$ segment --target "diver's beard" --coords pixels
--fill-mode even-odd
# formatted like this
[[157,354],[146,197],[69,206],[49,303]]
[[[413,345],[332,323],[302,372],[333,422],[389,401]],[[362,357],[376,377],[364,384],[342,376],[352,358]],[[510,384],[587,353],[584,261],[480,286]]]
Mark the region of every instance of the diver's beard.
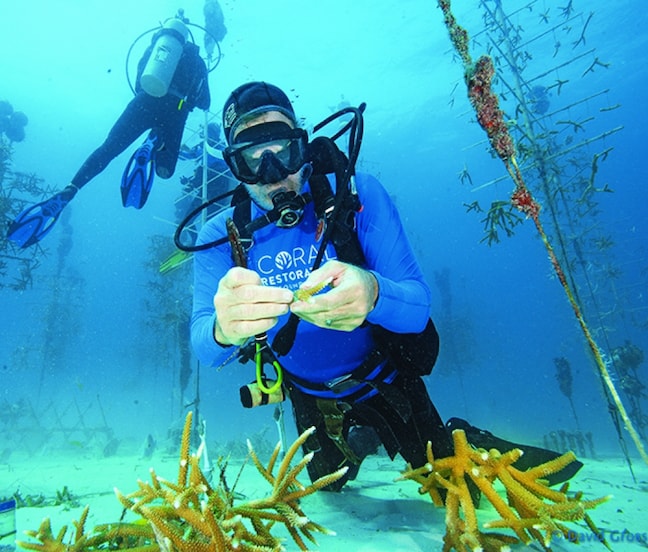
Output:
[[271,210],[274,206],[272,201],[272,197],[281,192],[288,192],[292,187],[287,186],[282,182],[276,183],[278,184],[252,185],[246,184],[245,186],[248,193],[253,202],[262,209],[267,211]]

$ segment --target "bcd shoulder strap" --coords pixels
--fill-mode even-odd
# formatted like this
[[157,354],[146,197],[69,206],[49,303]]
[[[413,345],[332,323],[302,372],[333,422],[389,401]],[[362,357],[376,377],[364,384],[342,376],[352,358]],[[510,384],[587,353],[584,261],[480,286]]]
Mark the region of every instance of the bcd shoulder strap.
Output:
[[245,249],[248,250],[252,242],[252,234],[249,230],[249,224],[251,221],[251,199],[242,183],[236,187],[230,203],[234,207],[232,219],[238,229],[241,241]]
[[365,258],[357,235],[355,223],[355,215],[359,208],[360,203],[357,195],[348,195],[343,200],[340,208],[342,212],[333,218],[329,217],[327,212],[334,201],[334,197],[330,183],[327,176],[323,174],[313,174],[309,180],[315,208],[317,219],[333,225],[330,235],[330,240],[335,249],[337,258],[341,261],[360,266],[365,266]]

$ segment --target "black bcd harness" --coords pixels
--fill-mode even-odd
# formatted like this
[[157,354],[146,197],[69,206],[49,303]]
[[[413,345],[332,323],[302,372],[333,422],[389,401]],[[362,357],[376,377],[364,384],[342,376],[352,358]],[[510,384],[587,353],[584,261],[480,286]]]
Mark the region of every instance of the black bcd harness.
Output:
[[[328,243],[333,244],[338,260],[361,267],[366,267],[366,260],[358,238],[355,226],[355,215],[362,208],[358,195],[345,184],[345,173],[349,168],[349,160],[330,138],[318,137],[311,142],[310,147],[313,172],[309,179],[311,194],[302,196],[304,203],[313,201],[317,221],[325,226],[318,254],[313,265],[313,271],[319,267]],[[365,323],[370,326],[379,351],[382,357],[388,357],[400,371],[419,376],[430,374],[438,356],[439,338],[433,323],[430,318],[425,329],[419,333],[395,333],[373,324]],[[245,247],[250,248],[255,225],[251,218],[251,200],[241,185],[234,194],[232,202],[234,206],[233,220],[239,230],[241,241]],[[272,349],[277,356],[284,356],[290,351],[295,339],[299,318],[291,313],[288,320],[276,335],[272,343]],[[337,193],[333,193],[327,174],[335,173]],[[366,373],[366,366],[358,370]],[[350,378],[357,380],[355,372]],[[360,378],[366,374],[357,373]],[[302,385],[307,382],[298,381]]]

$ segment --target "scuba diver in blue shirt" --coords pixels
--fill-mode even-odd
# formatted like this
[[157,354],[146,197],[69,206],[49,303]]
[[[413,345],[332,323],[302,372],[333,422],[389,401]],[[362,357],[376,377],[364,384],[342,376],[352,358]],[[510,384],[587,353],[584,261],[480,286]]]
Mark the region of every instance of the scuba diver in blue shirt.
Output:
[[[205,222],[194,250],[194,300],[191,327],[192,344],[200,361],[216,367],[238,353],[241,361],[254,360],[257,378],[240,388],[242,405],[248,407],[290,399],[299,433],[312,426],[317,430],[305,441],[304,452],[317,452],[307,467],[312,481],[347,465],[347,474],[328,488],[336,491],[356,476],[362,460],[382,444],[392,459],[398,454],[415,467],[425,465],[428,440],[436,458],[452,455],[451,430],[461,427],[476,446],[496,447],[503,451],[516,446],[455,417],[445,425],[431,400],[422,377],[430,373],[438,353],[439,337],[429,315],[432,297],[393,202],[379,181],[367,174],[355,174],[354,167],[362,137],[362,107],[341,110],[351,115],[348,159],[329,138],[317,137],[309,142],[307,132],[300,128],[291,103],[283,91],[266,82],[250,82],[234,90],[223,107],[223,128],[228,145],[223,154],[234,175],[243,183],[234,195],[233,205]],[[519,461],[521,467],[559,456],[555,452],[523,446],[526,453]],[[578,467],[558,473],[552,483],[571,477]]]
[[209,110],[210,102],[207,68],[199,53],[199,48],[191,39],[186,20],[180,11],[177,16],[167,20],[160,30],[153,35],[151,42],[138,63],[135,96],[129,103],[108,134],[107,138],[85,161],[68,186],[50,198],[24,210],[9,227],[8,237],[23,248],[36,244],[50,231],[65,206],[74,198],[78,191],[106,168],[109,163],[146,131],[151,130],[145,141],[130,159],[122,180],[121,189],[123,205],[140,209],[147,200],[155,174],[166,180],[174,174],[185,124],[189,113],[195,108]]

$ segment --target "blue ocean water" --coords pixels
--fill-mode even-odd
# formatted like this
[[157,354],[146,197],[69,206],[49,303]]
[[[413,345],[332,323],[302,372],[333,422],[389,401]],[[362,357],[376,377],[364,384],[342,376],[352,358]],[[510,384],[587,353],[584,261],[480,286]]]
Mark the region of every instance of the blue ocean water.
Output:
[[[620,434],[634,462],[641,462],[626,430],[616,428],[595,361],[532,220],[526,220],[488,246],[483,221],[492,202],[509,200],[514,185],[501,161],[492,154],[466,95],[463,71],[436,3],[417,0],[371,2],[222,0],[228,33],[221,45],[223,60],[209,76],[214,114],[232,89],[249,80],[268,80],[286,90],[309,128],[343,104],[366,102],[364,143],[358,169],[374,173],[393,195],[435,296],[433,311],[442,339],[442,353],[427,386],[443,417],[461,416],[504,437],[540,445],[591,434],[592,448],[584,447],[585,454],[621,456]],[[162,441],[189,409],[199,406],[215,448],[247,434],[276,440],[272,409],[243,410],[239,404],[238,387],[253,378],[252,368],[234,362],[218,371],[189,360],[190,380],[182,389],[184,330],[192,279],[186,270],[161,277],[156,267],[172,252],[181,177],[193,174],[194,164],[181,161],[173,179],[155,182],[150,200],[142,211],[122,208],[118,181],[135,144],[78,194],[48,237],[27,273],[6,247],[1,254],[7,270],[0,275],[0,452],[7,463],[15,453],[75,447],[138,447],[150,434]],[[643,353],[648,346],[646,181],[645,92],[648,15],[641,1],[561,1],[501,2],[506,19],[497,19],[497,2],[454,1],[456,20],[469,31],[472,56],[491,53],[501,78],[494,83],[515,137],[534,157],[518,152],[523,174],[542,207],[540,217],[569,274],[594,340],[607,359],[633,345]],[[4,5],[0,27],[0,98],[29,117],[25,140],[14,143],[11,170],[39,175],[47,187],[62,188],[104,136],[131,97],[124,72],[127,53],[137,36],[175,13],[179,6],[169,1],[55,2],[27,0]],[[646,362],[629,371],[610,363],[613,378],[645,444],[646,433]],[[556,359],[563,358],[571,368],[573,409],[558,383]],[[202,0],[189,0],[181,6],[192,21],[202,23]],[[514,129],[524,127],[524,108],[532,117],[533,140]],[[203,121],[202,114],[193,113],[188,125],[195,130]],[[9,176],[2,181],[3,195],[10,193]],[[90,440],[88,428],[101,428]],[[541,160],[546,172],[538,177]]]

